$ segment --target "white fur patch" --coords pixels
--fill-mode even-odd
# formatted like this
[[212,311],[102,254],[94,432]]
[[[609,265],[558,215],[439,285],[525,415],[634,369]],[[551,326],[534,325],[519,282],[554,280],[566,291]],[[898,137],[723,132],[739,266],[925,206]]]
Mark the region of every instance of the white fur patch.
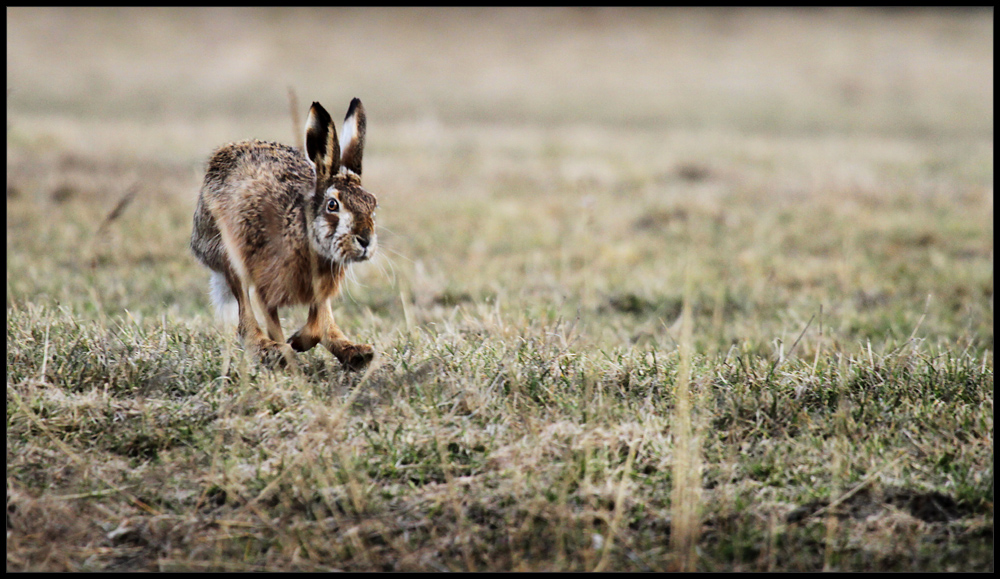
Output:
[[238,322],[238,304],[223,274],[212,270],[209,284],[210,288],[210,296],[216,310],[217,315],[222,324],[227,326],[236,325]]
[[343,209],[338,213],[339,219],[334,238],[337,239],[349,233],[353,224],[354,219],[353,214],[346,210]]
[[342,131],[339,138],[340,149],[342,158],[348,147],[354,138],[356,133],[356,115],[352,115],[345,120]]

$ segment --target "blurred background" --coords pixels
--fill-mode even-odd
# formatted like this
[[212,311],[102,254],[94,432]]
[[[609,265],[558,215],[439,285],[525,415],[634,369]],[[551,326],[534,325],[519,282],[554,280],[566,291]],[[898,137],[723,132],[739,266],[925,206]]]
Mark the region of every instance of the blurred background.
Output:
[[[159,293],[151,296],[122,274],[102,295],[133,311],[207,307],[201,270],[186,250],[191,214],[208,155],[223,143],[251,137],[295,144],[309,103],[320,100],[339,122],[352,96],[362,98],[369,116],[365,184],[379,196],[385,263],[357,270],[369,288],[354,297],[377,313],[400,299],[396,281],[404,279],[421,311],[500,296],[524,309],[555,303],[669,320],[677,315],[684,255],[697,255],[693,273],[708,311],[739,336],[760,325],[760,318],[741,329],[739,312],[770,316],[789,307],[847,304],[849,314],[898,302],[899,310],[918,314],[932,291],[957,310],[992,296],[993,36],[993,9],[410,9],[7,8],[7,179],[8,219],[8,286],[12,291],[73,299],[71,291],[44,274],[49,258],[93,246],[93,259],[113,270],[141,264],[158,267]],[[89,238],[133,184],[143,201],[122,213],[104,246]],[[962,288],[942,291],[934,283],[962,278]],[[289,88],[298,96],[298,126],[290,110]],[[32,267],[11,276],[20,262]]]
[[929,135],[962,133],[992,135],[993,10],[932,10],[542,9],[224,9],[152,9],[16,8],[7,10],[8,115],[20,125],[53,115],[83,123],[176,127],[160,138],[136,143],[140,154],[186,143],[186,131],[232,133],[233,129],[286,138],[287,87],[294,87],[302,101],[348,102],[355,95],[363,97],[377,122],[495,123],[507,126],[543,126],[581,123],[640,129],[699,128],[776,132],[868,132]]

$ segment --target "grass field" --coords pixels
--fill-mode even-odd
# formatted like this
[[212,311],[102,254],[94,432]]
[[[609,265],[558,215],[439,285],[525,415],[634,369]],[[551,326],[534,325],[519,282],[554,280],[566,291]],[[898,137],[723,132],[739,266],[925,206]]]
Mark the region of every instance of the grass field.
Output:
[[[257,570],[993,571],[993,10],[851,10],[112,10],[7,8],[7,571]],[[208,273],[189,252],[191,219],[207,156],[224,142],[253,137],[295,143],[288,88],[299,98],[299,119],[316,99],[339,120],[353,96],[369,111],[364,183],[379,196],[380,256],[357,267],[333,311],[348,336],[374,345],[379,354],[367,373],[347,373],[321,347],[299,356],[300,372],[265,370],[246,356],[233,331],[216,324],[208,297]],[[286,333],[305,321],[305,310],[282,311]]]

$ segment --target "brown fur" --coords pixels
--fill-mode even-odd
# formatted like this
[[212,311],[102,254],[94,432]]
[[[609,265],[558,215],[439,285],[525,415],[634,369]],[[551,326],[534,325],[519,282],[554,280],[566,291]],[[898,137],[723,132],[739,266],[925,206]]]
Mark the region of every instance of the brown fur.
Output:
[[[357,99],[353,100],[346,119],[354,123],[355,133],[344,149],[350,152],[351,171],[341,171],[340,145],[330,115],[317,103],[313,103],[306,126],[306,154],[295,148],[273,142],[245,141],[222,146],[210,159],[195,213],[191,245],[193,253],[203,264],[223,276],[239,307],[238,336],[263,362],[294,363],[292,350],[305,351],[322,342],[348,369],[363,369],[375,354],[370,346],[352,344],[335,324],[328,300],[337,294],[349,263],[369,259],[375,249],[375,197],[361,186],[360,169],[366,123],[363,105]],[[278,308],[292,305],[310,305],[308,321],[286,344],[278,316]],[[267,337],[260,328],[252,311],[250,287],[255,287],[257,305],[266,314]],[[350,224],[340,228],[342,218]]]

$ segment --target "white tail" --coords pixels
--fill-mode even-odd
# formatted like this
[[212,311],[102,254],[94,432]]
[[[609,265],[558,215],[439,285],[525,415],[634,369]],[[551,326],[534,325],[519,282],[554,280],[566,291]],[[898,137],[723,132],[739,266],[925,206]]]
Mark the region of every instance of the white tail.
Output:
[[231,325],[235,326],[238,322],[238,304],[223,274],[218,272],[212,271],[210,281],[210,297],[216,309],[217,316],[224,325]]

